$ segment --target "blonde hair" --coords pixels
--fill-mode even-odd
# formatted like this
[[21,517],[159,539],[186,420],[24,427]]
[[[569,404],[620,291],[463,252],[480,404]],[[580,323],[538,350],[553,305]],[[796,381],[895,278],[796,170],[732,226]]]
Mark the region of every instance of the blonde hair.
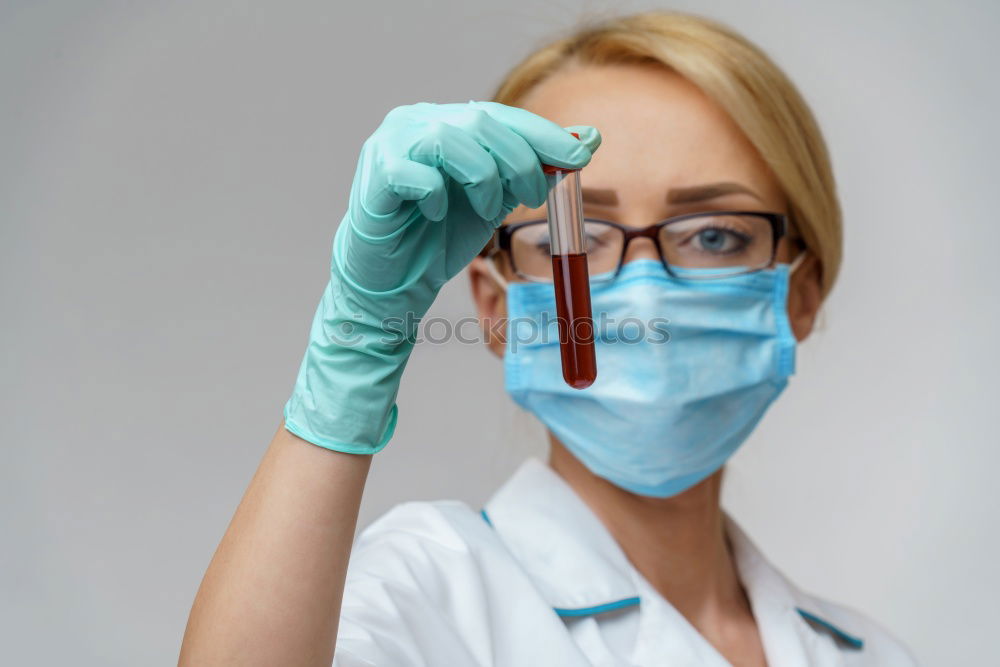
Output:
[[570,63],[603,65],[658,63],[688,79],[731,116],[770,168],[789,202],[789,214],[807,248],[820,260],[824,297],[837,278],[842,256],[842,232],[841,213],[828,151],[813,114],[793,83],[762,50],[726,26],[700,16],[671,12],[650,12],[610,19],[583,28],[535,51],[509,72],[496,91],[493,100],[515,107],[535,86]]

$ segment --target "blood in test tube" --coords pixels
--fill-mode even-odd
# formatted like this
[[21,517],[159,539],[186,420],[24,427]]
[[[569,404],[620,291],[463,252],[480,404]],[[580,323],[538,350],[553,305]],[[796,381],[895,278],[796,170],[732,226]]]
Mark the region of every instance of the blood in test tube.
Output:
[[560,349],[564,380],[573,388],[584,389],[593,383],[597,375],[593,325],[591,308],[589,278],[586,253],[552,255],[552,264],[560,338]]
[[579,390],[588,387],[596,380],[597,372],[588,267],[583,227],[582,201],[580,188],[579,171],[543,165],[549,188],[547,202],[551,255],[563,376],[568,385]]

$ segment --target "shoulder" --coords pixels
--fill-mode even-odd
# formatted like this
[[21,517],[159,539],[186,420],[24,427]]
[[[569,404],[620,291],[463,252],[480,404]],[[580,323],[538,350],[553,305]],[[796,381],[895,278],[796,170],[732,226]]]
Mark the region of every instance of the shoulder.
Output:
[[373,522],[360,533],[353,549],[354,555],[372,551],[390,552],[397,549],[419,546],[426,548],[444,548],[465,553],[478,544],[493,539],[492,530],[480,513],[461,501],[452,500],[406,502],[395,506]]
[[891,667],[911,667],[919,664],[916,658],[906,645],[884,626],[867,614],[851,606],[812,595],[806,595],[813,607],[822,613],[824,618],[841,628],[850,628],[852,632],[862,639],[864,643],[863,649],[854,654],[858,657],[857,665],[875,665]]
[[[496,636],[523,637],[522,627],[561,624],[480,512],[458,501],[406,502],[391,509],[361,532],[352,551],[345,586],[336,651],[338,667],[371,664],[444,665],[491,664]],[[521,649],[543,650],[523,638]],[[509,640],[502,651],[517,652]],[[520,659],[510,664],[531,664]]]
[[509,556],[490,526],[478,511],[457,500],[439,500],[427,502],[408,502],[395,506],[362,531],[353,548],[347,574],[347,595],[370,595],[377,590],[380,597],[391,596],[396,606],[408,601],[421,601],[422,606],[440,604],[441,608],[447,607],[463,589],[481,588],[483,579],[509,573]]
[[874,665],[890,667],[911,667],[918,664],[910,650],[893,634],[880,623],[856,608],[812,594],[796,584],[770,562],[734,519],[726,512],[725,517],[727,532],[734,550],[741,578],[751,591],[765,591],[781,600],[781,606],[787,610],[794,607],[803,622],[820,635],[826,635],[840,649],[844,664],[853,667],[868,667]]
[[488,537],[489,527],[477,512],[457,500],[428,502],[409,502],[396,506],[372,523],[360,533],[351,553],[340,616],[335,665],[408,664],[476,664],[480,656],[462,637],[465,633],[459,622],[482,624],[479,618],[458,618],[457,610],[464,591],[477,589],[482,574],[476,566],[476,554]]

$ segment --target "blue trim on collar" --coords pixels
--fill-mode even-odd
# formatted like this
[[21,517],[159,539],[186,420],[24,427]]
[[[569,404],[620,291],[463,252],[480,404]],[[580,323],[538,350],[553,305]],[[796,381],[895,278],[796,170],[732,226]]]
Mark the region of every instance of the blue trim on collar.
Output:
[[631,597],[591,607],[569,609],[561,608],[554,608],[554,611],[561,617],[577,617],[594,615],[626,607],[640,605],[640,597]]
[[836,637],[844,642],[852,648],[857,649],[862,649],[864,645],[863,639],[850,634],[827,621],[796,606],[796,611],[804,618],[819,625],[833,633]]
[[[561,617],[578,617],[594,615],[626,607],[640,605],[640,598],[636,596],[594,606],[581,608],[552,608]],[[484,521],[491,527],[494,527],[491,520],[485,509],[481,509],[480,514]]]

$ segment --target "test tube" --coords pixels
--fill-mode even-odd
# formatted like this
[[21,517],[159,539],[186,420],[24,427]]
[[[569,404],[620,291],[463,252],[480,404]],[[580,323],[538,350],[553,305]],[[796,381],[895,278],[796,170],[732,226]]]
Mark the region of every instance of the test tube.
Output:
[[547,202],[547,214],[550,238],[550,247],[560,341],[560,348],[563,376],[567,384],[576,389],[584,389],[595,381],[597,374],[588,266],[583,226],[583,212],[579,170],[542,165],[549,187]]

